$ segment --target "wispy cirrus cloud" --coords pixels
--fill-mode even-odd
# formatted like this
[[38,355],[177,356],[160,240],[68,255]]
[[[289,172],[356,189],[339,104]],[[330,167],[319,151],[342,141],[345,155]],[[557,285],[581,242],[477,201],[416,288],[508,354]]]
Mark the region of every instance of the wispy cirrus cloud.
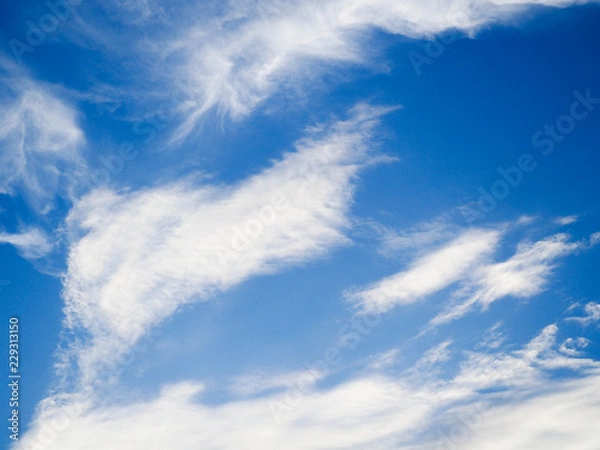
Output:
[[382,30],[388,33],[414,38],[430,37],[448,30],[458,30],[470,34],[489,23],[508,20],[529,7],[537,5],[563,7],[582,2],[566,0],[541,0],[525,1],[503,0],[404,1],[380,0],[330,0],[321,2],[287,1],[256,2],[234,1],[225,15],[214,23],[202,23],[194,25],[179,35],[172,46],[182,64],[179,69],[180,78],[188,81],[189,96],[180,106],[187,116],[173,139],[178,140],[189,134],[202,116],[213,108],[234,118],[247,115],[274,93],[286,88],[292,79],[296,91],[330,64],[352,64],[367,65],[373,63],[371,52],[366,51],[369,33],[374,30]]
[[457,293],[458,301],[446,311],[441,313],[431,321],[434,325],[446,322],[460,317],[466,313],[474,306],[478,304],[485,309],[492,303],[504,297],[529,298],[542,292],[553,272],[557,260],[570,254],[583,246],[582,242],[570,242],[568,234],[560,233],[546,238],[533,243],[525,242],[520,243],[515,254],[506,261],[478,266],[463,284],[463,288]]
[[84,142],[84,134],[78,124],[76,110],[57,96],[49,86],[42,85],[25,76],[5,76],[2,80],[5,86],[0,93],[1,102],[0,113],[0,193],[15,195],[23,195],[38,212],[45,213],[53,208],[56,194],[68,198],[73,198],[74,180],[85,172],[86,165],[81,153]]
[[[492,303],[504,297],[530,298],[543,292],[556,266],[558,260],[580,249],[589,248],[586,241],[573,242],[568,234],[558,233],[534,242],[524,241],[520,242],[514,255],[504,261],[493,262],[494,253],[500,248],[501,238],[504,232],[500,228],[469,229],[450,242],[425,246],[424,254],[418,257],[403,270],[366,287],[349,290],[345,295],[361,312],[385,312],[396,306],[410,304],[424,299],[428,296],[445,289],[451,289],[452,302],[430,322],[433,327],[461,317],[478,304],[485,309]],[[420,227],[413,230],[418,239],[423,234]],[[409,232],[402,240],[412,239]]]
[[586,326],[596,322],[600,322],[600,303],[594,302],[588,302],[584,307],[585,316],[575,316],[567,318],[567,320],[578,322],[583,325]]
[[380,243],[379,253],[384,256],[390,258],[401,256],[406,256],[407,253],[418,253],[429,248],[437,243],[449,240],[456,234],[457,228],[450,226],[450,220],[444,216],[435,220],[418,224],[406,230],[396,230],[371,220],[364,222],[366,226],[373,229]]
[[136,74],[144,74],[144,85],[140,90],[136,83],[119,90],[122,96],[136,98],[142,107],[141,116],[147,111],[147,103],[160,99],[162,93],[178,92],[174,108],[180,120],[171,137],[172,144],[179,142],[198,130],[207,112],[213,111],[224,117],[238,119],[248,115],[275,94],[291,95],[297,100],[318,83],[321,76],[340,66],[381,67],[386,65],[378,60],[370,37],[377,31],[412,38],[429,38],[450,30],[472,35],[480,29],[492,23],[509,23],[529,8],[537,6],[562,7],[591,2],[576,0],[454,0],[443,2],[435,0],[414,0],[398,2],[391,0],[326,0],[319,2],[295,0],[236,0],[225,3],[206,2],[194,7],[187,5],[171,9],[157,1],[137,0],[104,5],[119,20],[131,20],[143,29],[138,35],[128,29],[130,45],[126,47],[135,51],[135,59],[131,60],[131,52],[123,52],[123,39],[116,39],[97,22],[94,9],[80,8],[82,17],[77,35],[83,35],[107,48],[107,58],[123,57]]
[[246,374],[237,378],[233,381],[230,389],[233,395],[237,397],[255,396],[261,394],[293,388],[300,380],[311,385],[324,378],[325,373],[321,373],[315,370],[301,370],[303,371],[277,373],[272,371],[262,371]]
[[48,254],[52,250],[53,245],[43,231],[35,228],[27,228],[29,229],[24,229],[17,233],[0,233],[0,244],[10,244],[17,248],[18,252],[26,259],[38,259]]
[[237,184],[228,186],[189,181],[181,181],[154,188],[121,193],[99,188],[76,203],[67,220],[71,238],[64,294],[67,327],[92,336],[83,347],[76,347],[67,355],[75,357],[83,385],[93,384],[105,369],[110,369],[145,332],[187,303],[204,300],[251,277],[274,272],[285,266],[311,260],[334,247],[350,242],[344,234],[351,224],[347,216],[352,200],[354,181],[360,170],[377,159],[372,150],[371,132],[386,109],[358,106],[347,121],[340,121],[327,128],[319,128],[296,144],[296,149],[263,171]]
[[461,236],[426,255],[419,258],[406,270],[386,278],[366,288],[347,292],[346,297],[358,306],[360,310],[367,312],[375,311],[384,312],[398,305],[413,303],[441,290],[466,277],[468,272],[478,261],[487,256],[495,249],[501,234],[499,231],[487,229],[475,229],[464,232]]

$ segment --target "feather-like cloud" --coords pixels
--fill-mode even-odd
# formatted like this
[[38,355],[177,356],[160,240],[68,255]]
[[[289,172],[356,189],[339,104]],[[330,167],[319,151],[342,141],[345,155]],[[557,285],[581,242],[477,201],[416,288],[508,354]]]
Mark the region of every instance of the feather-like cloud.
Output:
[[72,240],[68,260],[68,271],[65,278],[66,322],[69,329],[78,330],[90,335],[88,343],[74,351],[84,384],[92,383],[99,373],[113,366],[146,331],[188,303],[206,299],[253,276],[271,273],[286,265],[308,261],[335,247],[349,242],[344,233],[350,224],[347,215],[352,202],[355,177],[373,158],[371,133],[384,109],[361,106],[354,110],[350,119],[317,131],[298,142],[295,150],[259,173],[235,185],[225,186],[190,182],[179,182],[140,191],[119,193],[104,189],[96,190],[77,203],[67,218]]

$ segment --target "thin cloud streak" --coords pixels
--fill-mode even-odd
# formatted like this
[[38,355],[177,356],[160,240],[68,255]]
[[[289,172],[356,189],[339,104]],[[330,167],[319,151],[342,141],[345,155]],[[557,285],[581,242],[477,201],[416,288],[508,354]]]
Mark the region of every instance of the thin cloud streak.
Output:
[[452,301],[446,308],[430,321],[430,328],[461,318],[477,305],[481,305],[484,310],[497,300],[507,297],[530,298],[543,292],[556,267],[556,261],[581,249],[589,248],[585,241],[571,242],[569,234],[559,233],[534,242],[522,241],[513,256],[502,262],[492,262],[492,258],[499,245],[503,232],[491,229],[469,229],[449,243],[437,246],[418,258],[406,269],[363,288],[355,288],[346,292],[346,298],[355,305],[360,313],[383,313],[397,306],[405,305],[424,300],[429,296],[446,289],[450,289]]
[[461,290],[456,293],[458,298],[466,298],[466,300],[458,300],[458,304],[453,306],[433,319],[431,325],[438,325],[461,317],[478,304],[484,309],[497,300],[509,296],[517,298],[530,298],[542,292],[551,276],[556,265],[555,261],[572,253],[584,245],[580,242],[569,242],[568,234],[560,233],[533,243],[522,242],[513,256],[506,261],[477,267],[470,279],[466,280]]
[[14,246],[22,257],[29,260],[32,260],[40,258],[48,254],[53,248],[53,246],[46,235],[41,230],[34,228],[29,229],[25,229],[17,233],[0,233],[0,244],[9,244]]
[[418,259],[406,270],[386,278],[365,289],[354,292],[350,291],[345,295],[363,312],[384,312],[395,306],[413,303],[443,289],[464,278],[466,274],[478,261],[487,256],[495,249],[501,234],[497,230],[476,229],[467,231],[450,243]]

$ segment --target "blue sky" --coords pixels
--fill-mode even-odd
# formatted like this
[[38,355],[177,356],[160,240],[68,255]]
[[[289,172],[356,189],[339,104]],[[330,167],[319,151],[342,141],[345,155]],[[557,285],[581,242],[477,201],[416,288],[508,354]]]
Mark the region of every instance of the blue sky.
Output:
[[[2,447],[16,449],[453,449],[598,449],[600,365],[600,294],[597,281],[600,243],[599,177],[600,64],[597,2],[557,0],[398,1],[378,0],[179,2],[127,1],[51,3],[28,1],[2,6],[0,68],[0,288],[3,322],[19,316],[21,372],[19,441],[2,436]],[[3,382],[2,398],[11,395]]]

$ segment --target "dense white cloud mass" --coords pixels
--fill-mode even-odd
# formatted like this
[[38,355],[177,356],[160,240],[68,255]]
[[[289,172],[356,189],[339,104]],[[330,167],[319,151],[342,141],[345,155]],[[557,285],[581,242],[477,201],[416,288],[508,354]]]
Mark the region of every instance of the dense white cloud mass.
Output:
[[13,195],[17,193],[24,195],[36,209],[44,213],[52,208],[55,195],[60,194],[70,197],[73,180],[83,172],[85,167],[80,151],[84,140],[84,135],[78,125],[75,110],[61,100],[46,87],[40,85],[25,77],[3,79],[5,84],[1,95],[0,112],[0,193]]
[[[522,349],[509,353],[469,353],[455,378],[439,379],[431,369],[450,358],[449,342],[442,343],[431,350],[411,369],[395,376],[373,367],[371,372],[327,388],[312,389],[290,400],[286,390],[248,399],[234,399],[219,405],[210,406],[202,403],[203,385],[194,381],[164,387],[156,398],[127,405],[94,408],[88,403],[70,403],[60,406],[49,399],[45,402],[31,432],[16,446],[15,450],[43,449],[140,450],[172,448],[183,449],[229,449],[246,448],[307,450],[340,448],[365,449],[418,449],[437,448],[500,449],[541,448],[592,449],[596,442],[595,424],[600,417],[600,403],[593,394],[600,385],[599,363],[590,360],[558,355],[556,339],[557,327],[551,324]],[[571,368],[584,378],[577,380],[550,381],[552,369]],[[270,384],[270,389],[290,385],[286,382]]]
[[282,265],[309,260],[335,246],[348,242],[343,232],[349,225],[347,214],[353,196],[353,179],[364,165],[372,162],[370,131],[384,110],[361,106],[355,109],[350,120],[337,123],[330,128],[317,130],[296,145],[296,151],[288,153],[271,167],[233,186],[218,186],[188,181],[136,192],[118,193],[103,189],[95,191],[77,203],[67,219],[73,240],[69,255],[65,287],[67,326],[91,334],[90,342],[77,352],[77,364],[82,373],[84,384],[92,381],[100,368],[111,367],[149,327],[158,323],[186,303],[209,298],[214,292],[226,289],[252,276],[273,272]]
[[565,383],[558,392],[551,392],[545,395],[526,398],[516,403],[511,403],[496,407],[486,412],[482,419],[482,423],[475,429],[473,434],[459,447],[468,450],[540,449],[559,450],[595,450],[598,446],[597,422],[600,418],[600,404],[597,393],[600,386],[600,376],[595,376]]

